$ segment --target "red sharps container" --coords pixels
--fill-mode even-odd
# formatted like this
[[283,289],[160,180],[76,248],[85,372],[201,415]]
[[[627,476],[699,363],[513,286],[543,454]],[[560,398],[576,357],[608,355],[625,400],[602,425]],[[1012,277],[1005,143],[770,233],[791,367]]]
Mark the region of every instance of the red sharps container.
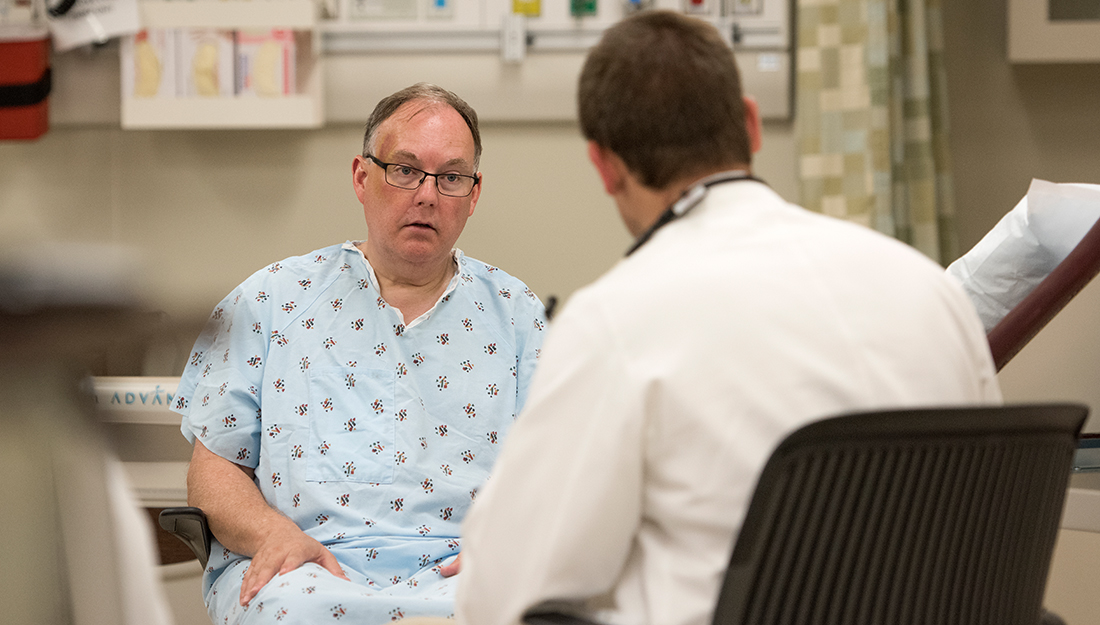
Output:
[[46,26],[21,25],[0,25],[0,139],[36,139],[48,130],[48,97],[51,87],[49,56],[50,37]]

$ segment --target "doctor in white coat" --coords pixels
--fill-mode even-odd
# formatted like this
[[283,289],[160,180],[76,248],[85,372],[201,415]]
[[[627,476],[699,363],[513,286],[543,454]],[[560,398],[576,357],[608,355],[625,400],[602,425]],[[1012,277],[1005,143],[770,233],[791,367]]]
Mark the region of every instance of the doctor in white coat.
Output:
[[528,400],[463,528],[465,540],[456,611],[460,624],[515,625],[527,611],[550,602],[602,623],[704,625],[710,622],[726,564],[760,470],[776,444],[791,431],[810,421],[848,411],[944,404],[996,403],[1001,400],[985,335],[972,303],[939,266],[896,239],[789,204],[752,175],[751,154],[760,144],[760,118],[753,101],[743,98],[732,53],[711,25],[673,12],[647,11],[616,24],[589,54],[579,82],[580,119],[593,162],[637,244],[625,260],[573,297],[551,326]]

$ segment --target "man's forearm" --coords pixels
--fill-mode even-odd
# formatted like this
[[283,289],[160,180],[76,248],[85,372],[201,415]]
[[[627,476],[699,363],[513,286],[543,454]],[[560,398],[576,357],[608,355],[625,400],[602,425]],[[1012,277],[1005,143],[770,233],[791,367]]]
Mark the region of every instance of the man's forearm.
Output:
[[208,518],[212,532],[221,544],[232,551],[250,557],[254,556],[265,538],[275,533],[299,529],[292,521],[268,505],[252,478],[254,474],[251,469],[237,465],[208,450],[200,441],[196,440],[187,478],[188,504],[202,509]]

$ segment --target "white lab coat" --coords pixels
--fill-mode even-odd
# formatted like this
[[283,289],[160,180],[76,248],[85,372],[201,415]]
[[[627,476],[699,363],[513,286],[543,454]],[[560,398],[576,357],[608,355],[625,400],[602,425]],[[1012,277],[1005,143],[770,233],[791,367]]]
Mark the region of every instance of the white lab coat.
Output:
[[503,453],[467,519],[456,615],[464,625],[513,625],[528,608],[546,601],[564,601],[603,622],[630,624],[705,625],[710,622],[722,576],[759,473],[774,447],[786,434],[809,421],[847,411],[921,405],[998,403],[1000,396],[985,334],[972,304],[941,268],[909,247],[859,226],[818,215],[786,203],[762,183],[744,181],[714,186],[696,210],[669,225],[595,283],[576,293],[551,327],[526,407],[505,443]]

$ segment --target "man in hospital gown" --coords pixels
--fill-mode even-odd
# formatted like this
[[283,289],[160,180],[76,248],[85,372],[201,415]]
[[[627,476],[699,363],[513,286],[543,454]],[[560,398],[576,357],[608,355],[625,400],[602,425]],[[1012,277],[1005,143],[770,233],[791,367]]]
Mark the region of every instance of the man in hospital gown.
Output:
[[809,212],[788,203],[751,175],[751,153],[760,143],[757,106],[743,98],[731,52],[713,27],[677,13],[646,11],[612,26],[589,55],[579,80],[580,119],[591,159],[639,246],[593,285],[576,292],[552,325],[527,403],[488,483],[467,518],[456,613],[460,624],[515,625],[525,612],[549,601],[600,622],[621,624],[709,625],[725,567],[760,470],[780,439],[810,421],[848,411],[920,405],[994,403],[1001,400],[985,335],[972,304],[940,267],[906,245],[859,226]]
[[421,83],[382,100],[367,123],[363,154],[353,160],[353,184],[368,226],[368,238],[276,262],[252,275],[217,306],[185,369],[174,408],[183,415],[182,432],[195,446],[188,479],[188,502],[205,510],[216,540],[204,578],[205,598],[214,623],[317,623],[342,619],[368,625],[416,615],[450,616],[454,578],[442,576],[459,548],[459,524],[491,468],[500,444],[523,403],[545,323],[543,306],[524,284],[494,267],[466,257],[453,247],[481,193],[480,143],[475,112],[453,93]]

